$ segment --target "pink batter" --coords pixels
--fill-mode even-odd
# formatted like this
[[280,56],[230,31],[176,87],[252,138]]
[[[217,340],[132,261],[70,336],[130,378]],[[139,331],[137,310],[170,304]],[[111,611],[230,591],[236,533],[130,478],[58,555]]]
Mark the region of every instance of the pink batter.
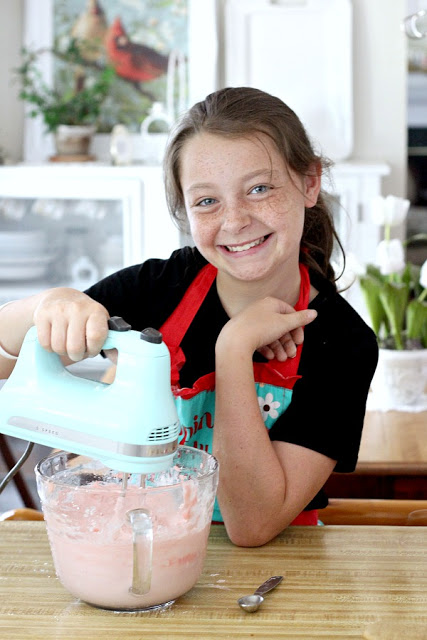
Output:
[[[96,483],[80,488],[56,486],[43,505],[55,568],[63,586],[75,596],[93,605],[113,609],[141,609],[165,603],[175,599],[193,587],[201,573],[205,557],[214,496],[198,496],[198,484],[190,480],[174,487],[142,489],[134,485],[129,485],[124,496],[116,485]],[[136,595],[129,590],[132,584],[133,557],[132,530],[125,513],[134,508],[143,508],[149,511],[153,525],[153,547],[151,585],[149,591],[142,595]]]

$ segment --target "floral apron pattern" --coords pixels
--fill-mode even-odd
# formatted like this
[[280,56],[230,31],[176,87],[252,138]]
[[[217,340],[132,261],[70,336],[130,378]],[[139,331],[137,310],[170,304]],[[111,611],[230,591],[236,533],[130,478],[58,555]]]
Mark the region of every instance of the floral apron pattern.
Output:
[[[211,453],[215,413],[215,372],[210,373],[198,379],[192,388],[181,388],[179,384],[179,372],[185,362],[185,357],[180,346],[182,340],[198,311],[216,277],[217,269],[208,263],[198,274],[187,290],[178,306],[160,329],[171,354],[171,384],[181,425],[179,444],[196,447]],[[265,363],[254,363],[254,376],[260,411],[267,429],[271,428],[275,422],[286,410],[291,402],[293,385],[300,378],[297,374],[301,353],[302,345],[298,345],[296,357],[282,362],[276,360]],[[300,265],[301,283],[299,299],[295,307],[296,310],[307,308],[309,300],[310,283],[308,271],[304,265]],[[317,511],[305,511],[291,524],[317,524]],[[216,500],[212,521],[223,522],[223,520]]]

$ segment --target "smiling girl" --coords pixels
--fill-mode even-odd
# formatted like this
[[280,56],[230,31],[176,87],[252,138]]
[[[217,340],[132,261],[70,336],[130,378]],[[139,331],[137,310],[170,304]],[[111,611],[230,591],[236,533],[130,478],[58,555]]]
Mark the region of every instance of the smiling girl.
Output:
[[164,163],[166,192],[171,215],[185,228],[189,227],[195,246],[176,250],[168,260],[152,259],[109,276],[84,293],[69,289],[54,289],[8,305],[0,312],[0,377],[7,375],[12,366],[7,354],[17,354],[27,329],[36,323],[40,344],[75,361],[99,352],[106,337],[108,316],[120,315],[138,331],[150,325],[160,330],[171,354],[173,389],[182,426],[180,442],[211,451],[220,462],[220,478],[214,520],[224,522],[230,539],[237,545],[256,546],[266,543],[290,524],[316,524],[319,510],[328,504],[322,488],[332,471],[349,472],[355,469],[369,387],[378,360],[376,337],[350,305],[337,292],[330,260],[336,234],[321,186],[321,176],[328,163],[314,153],[303,126],[293,111],[277,98],[253,88],[227,88],[210,95],[184,115],[171,136]]

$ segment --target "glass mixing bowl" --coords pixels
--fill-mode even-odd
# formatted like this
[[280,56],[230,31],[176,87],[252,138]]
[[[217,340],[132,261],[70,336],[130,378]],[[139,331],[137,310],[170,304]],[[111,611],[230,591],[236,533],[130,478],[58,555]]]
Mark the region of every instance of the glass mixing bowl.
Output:
[[56,572],[63,586],[76,597],[92,605],[106,609],[136,611],[170,606],[176,599],[191,589],[200,577],[204,562],[218,480],[218,463],[211,454],[186,446],[178,447],[170,469],[154,474],[124,474],[105,467],[98,460],[65,452],[60,452],[50,455],[38,463],[35,469],[38,493],[40,497]]

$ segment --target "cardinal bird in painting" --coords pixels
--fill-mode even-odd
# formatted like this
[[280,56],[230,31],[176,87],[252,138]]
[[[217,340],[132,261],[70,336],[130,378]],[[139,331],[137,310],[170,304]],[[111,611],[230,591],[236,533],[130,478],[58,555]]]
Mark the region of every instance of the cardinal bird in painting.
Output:
[[71,36],[77,40],[81,57],[89,62],[95,62],[105,55],[104,44],[104,40],[108,27],[104,11],[97,0],[88,0],[85,11],[80,14],[74,24],[71,31]]
[[116,18],[107,31],[104,41],[108,59],[118,75],[127,80],[134,83],[145,82],[150,81],[166,73],[168,66],[168,56],[159,53],[153,49],[144,45],[137,43],[131,41],[128,36],[124,28],[120,18]]

